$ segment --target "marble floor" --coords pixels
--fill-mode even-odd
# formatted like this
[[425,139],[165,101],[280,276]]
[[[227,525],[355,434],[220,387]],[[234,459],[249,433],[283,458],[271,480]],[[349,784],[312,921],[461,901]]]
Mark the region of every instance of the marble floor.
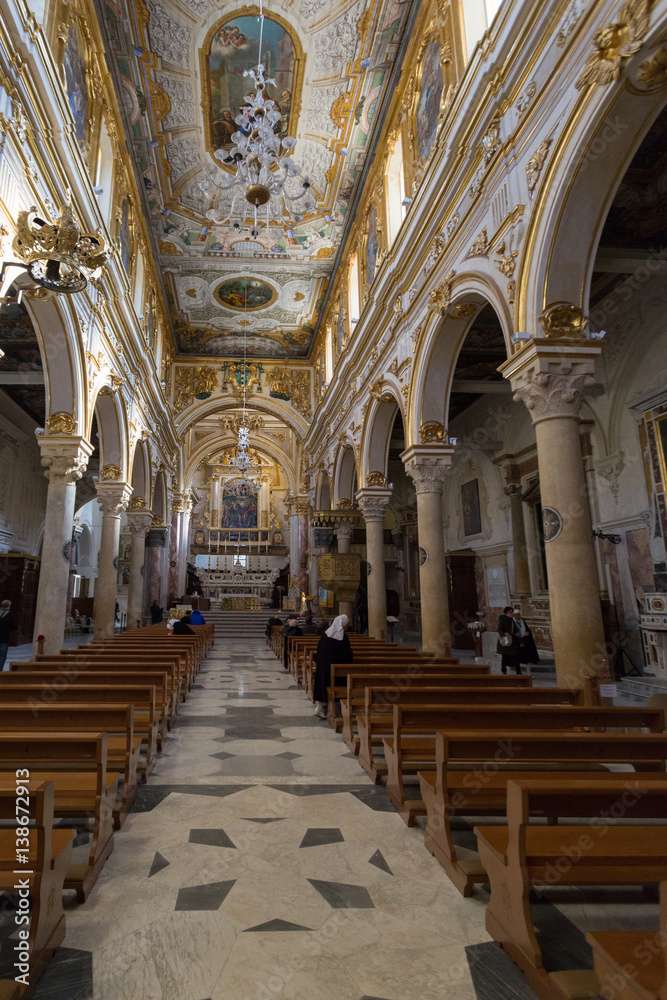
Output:
[[[480,888],[472,899],[462,898],[424,847],[422,829],[406,827],[387,802],[383,788],[372,786],[337,734],[313,715],[313,707],[263,642],[232,643],[219,639],[204,665],[149,780],[140,795],[86,904],[67,903],[67,938],[37,989],[36,1000],[378,1000],[535,1000],[516,968],[489,938],[484,925],[486,893]],[[561,948],[573,941],[561,963],[587,948],[580,930],[559,909],[543,899],[538,918],[555,932]],[[461,822],[460,847],[472,847],[470,826]],[[85,849],[85,831],[77,841]]]

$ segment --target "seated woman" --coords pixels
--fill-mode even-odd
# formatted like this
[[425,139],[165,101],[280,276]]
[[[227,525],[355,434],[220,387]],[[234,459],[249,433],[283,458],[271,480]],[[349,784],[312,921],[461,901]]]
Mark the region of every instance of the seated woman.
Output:
[[326,720],[327,714],[326,707],[328,699],[328,688],[330,681],[332,663],[353,663],[353,653],[348,637],[345,632],[349,622],[347,615],[339,615],[319,640],[315,656],[316,664],[314,683],[314,700],[316,704],[315,716]]
[[188,614],[181,619],[173,619],[169,623],[172,627],[172,634],[177,635],[195,635],[194,631],[190,628],[189,624],[190,618]]

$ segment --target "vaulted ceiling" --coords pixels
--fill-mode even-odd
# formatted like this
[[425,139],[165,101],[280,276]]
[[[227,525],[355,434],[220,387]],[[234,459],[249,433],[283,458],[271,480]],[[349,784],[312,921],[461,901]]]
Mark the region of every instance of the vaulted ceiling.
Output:
[[270,0],[264,6],[263,60],[278,86],[267,91],[281,109],[280,132],[297,138],[294,157],[311,179],[318,208],[289,234],[287,228],[263,229],[257,237],[211,221],[212,195],[201,186],[216,149],[230,143],[230,123],[251,88],[242,71],[255,65],[258,53],[259,7],[197,0],[99,0],[109,58],[124,111],[127,140],[144,195],[143,210],[150,218],[156,253],[179,354],[226,357],[242,355],[244,334],[249,355],[282,358],[308,356],[350,204],[367,156],[410,2],[398,0],[332,0]]

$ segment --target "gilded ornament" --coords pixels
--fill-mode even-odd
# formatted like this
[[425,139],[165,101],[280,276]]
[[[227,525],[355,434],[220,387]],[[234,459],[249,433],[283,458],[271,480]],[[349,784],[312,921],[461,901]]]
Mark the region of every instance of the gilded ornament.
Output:
[[487,229],[485,227],[472,243],[467,255],[468,257],[479,256],[488,256],[489,249],[489,245],[487,233]]
[[452,314],[453,318],[462,319],[467,319],[472,317],[476,312],[478,307],[472,303],[462,303],[452,308]]
[[627,0],[620,7],[616,21],[602,26],[593,35],[594,52],[588,58],[581,74],[575,84],[576,90],[591,85],[606,85],[619,80],[625,60],[639,51],[649,26],[650,0]]
[[336,505],[337,509],[341,510],[352,509],[352,501],[348,498],[343,497],[338,500]]
[[345,129],[348,123],[353,104],[354,94],[354,88],[346,92],[340,94],[334,101],[330,110],[330,117],[334,124],[341,129]]
[[121,476],[121,471],[118,465],[109,464],[104,466],[101,473],[101,477],[103,481],[114,480],[119,480]]
[[586,339],[585,329],[589,322],[588,317],[584,316],[581,308],[567,302],[555,302],[548,306],[539,319],[546,339],[570,339],[581,340]]
[[485,163],[488,163],[494,154],[500,147],[500,117],[495,115],[483,136],[480,143],[480,147]]
[[667,85],[667,49],[662,48],[650,59],[643,62],[640,66],[640,70],[637,76],[637,81],[646,84],[648,89],[657,89]]
[[109,250],[101,232],[91,233],[82,232],[75,218],[71,205],[67,204],[62,208],[59,222],[51,224],[42,219],[37,211],[20,212],[17,219],[17,233],[12,245],[17,257],[25,264],[32,279],[43,288],[60,293],[70,294],[83,290],[89,281],[99,276],[110,255]]
[[509,255],[505,256],[505,243],[503,242],[496,247],[495,253],[499,254],[501,259],[496,261],[499,271],[509,279],[513,278],[516,265],[516,259],[518,255],[518,250],[512,251]]
[[532,197],[535,188],[547,157],[549,149],[552,143],[552,139],[546,139],[540,145],[533,156],[529,160],[525,168],[529,192]]
[[421,443],[443,442],[446,440],[445,429],[443,423],[434,420],[423,423],[420,427],[420,439]]
[[146,508],[146,498],[142,496],[133,496],[130,501],[128,507],[131,510],[137,510]]
[[438,311],[443,318],[451,301],[452,291],[452,283],[456,272],[452,269],[440,283],[436,289],[430,292],[429,311]]
[[381,471],[374,471],[367,474],[366,485],[369,487],[386,487],[387,481],[386,477]]
[[49,434],[55,434],[74,435],[76,427],[76,422],[72,414],[65,412],[56,412],[50,416],[47,422]]

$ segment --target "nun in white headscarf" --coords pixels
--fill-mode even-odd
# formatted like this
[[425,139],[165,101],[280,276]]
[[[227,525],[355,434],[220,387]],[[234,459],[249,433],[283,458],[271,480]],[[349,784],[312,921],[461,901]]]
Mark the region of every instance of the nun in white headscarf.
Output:
[[353,663],[353,654],[349,639],[345,631],[348,624],[348,617],[340,614],[319,640],[315,656],[316,664],[314,683],[314,699],[316,703],[316,709],[315,714],[320,718],[326,719],[327,715],[326,706],[328,699],[328,688],[331,683],[331,664]]

